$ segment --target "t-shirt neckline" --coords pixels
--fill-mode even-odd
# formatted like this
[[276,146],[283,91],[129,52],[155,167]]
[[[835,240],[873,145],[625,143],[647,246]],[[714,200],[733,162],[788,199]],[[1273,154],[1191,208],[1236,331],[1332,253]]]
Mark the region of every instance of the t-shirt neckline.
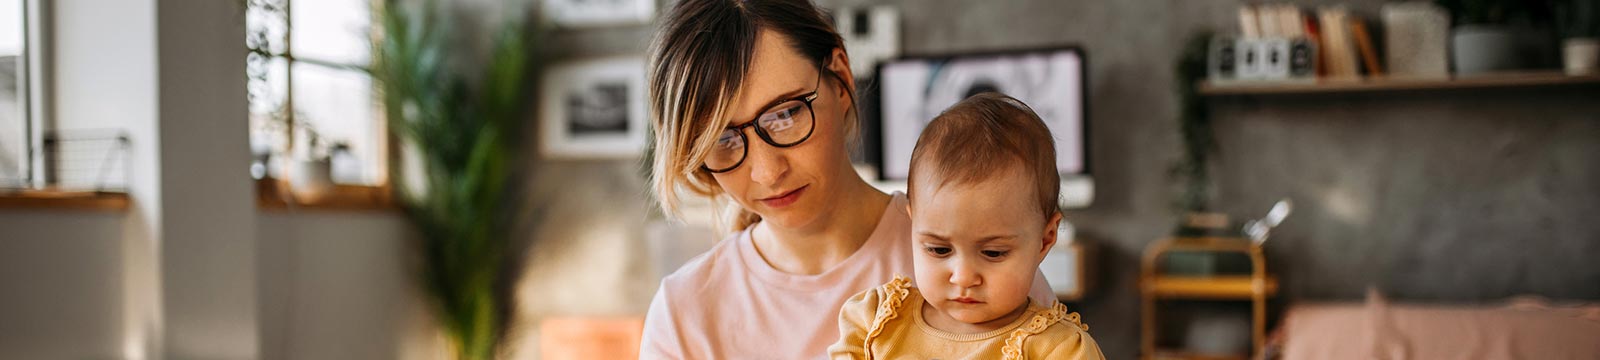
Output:
[[[905,194],[896,190],[891,196],[867,241],[853,253],[838,264],[821,273],[812,275],[787,273],[773,267],[763,259],[755,247],[751,234],[753,226],[741,231],[737,238],[739,258],[754,277],[764,283],[775,286],[804,291],[812,291],[833,288],[843,284],[844,277],[859,273],[861,269],[875,261],[881,261],[885,259],[872,259],[869,254],[886,254],[883,248],[892,245],[893,226],[908,226],[909,215],[904,214]],[[907,221],[894,221],[898,218]]]

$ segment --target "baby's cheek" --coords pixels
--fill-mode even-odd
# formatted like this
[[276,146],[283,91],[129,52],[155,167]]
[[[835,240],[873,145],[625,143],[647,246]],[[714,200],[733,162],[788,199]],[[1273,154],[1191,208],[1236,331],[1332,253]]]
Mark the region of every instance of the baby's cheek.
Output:
[[936,261],[932,261],[929,257],[922,253],[923,249],[914,249],[918,252],[915,256],[914,261],[914,279],[915,284],[924,294],[933,293],[940,290],[939,285],[943,279],[938,278],[940,272],[941,274],[940,265]]
[[1028,295],[1030,291],[1037,268],[1018,266],[1007,271],[1005,276],[994,284],[996,288],[995,296],[1000,300],[1004,301],[1006,306],[1019,306],[1028,300]]

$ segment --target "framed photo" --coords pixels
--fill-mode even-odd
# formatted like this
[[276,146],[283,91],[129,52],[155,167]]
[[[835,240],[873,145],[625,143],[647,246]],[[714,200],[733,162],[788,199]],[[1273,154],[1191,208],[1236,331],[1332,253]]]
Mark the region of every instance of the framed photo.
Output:
[[583,27],[617,25],[643,24],[649,22],[655,10],[655,0],[543,0],[543,10],[549,20],[558,26],[565,27]]
[[881,123],[880,180],[904,180],[908,176],[911,154],[922,131],[931,120],[955,103],[982,92],[995,91],[1011,96],[1029,105],[1045,122],[1055,140],[1056,166],[1062,175],[1088,175],[1088,158],[1086,142],[1085,57],[1081,49],[1074,47],[1056,48],[948,56],[913,57],[886,62],[878,68],[880,119]]
[[640,156],[647,143],[644,59],[637,56],[593,59],[559,64],[550,67],[542,82],[539,117],[542,154],[547,158],[584,159],[629,158]]

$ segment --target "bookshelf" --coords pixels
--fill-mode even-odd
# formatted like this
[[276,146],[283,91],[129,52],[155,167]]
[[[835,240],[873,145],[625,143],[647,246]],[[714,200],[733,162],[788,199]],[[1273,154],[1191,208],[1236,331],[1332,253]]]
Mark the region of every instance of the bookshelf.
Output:
[[1534,71],[1530,72],[1513,72],[1439,78],[1374,77],[1344,80],[1328,79],[1300,82],[1232,82],[1218,83],[1207,80],[1196,84],[1198,94],[1209,97],[1234,96],[1298,95],[1417,91],[1510,88],[1533,88],[1575,86],[1600,86],[1600,74],[1582,75],[1567,75],[1559,71]]

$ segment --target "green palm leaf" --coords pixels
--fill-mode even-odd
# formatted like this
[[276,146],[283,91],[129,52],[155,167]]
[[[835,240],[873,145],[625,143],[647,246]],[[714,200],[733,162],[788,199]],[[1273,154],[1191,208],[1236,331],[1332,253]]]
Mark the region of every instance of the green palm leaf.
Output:
[[[419,275],[459,359],[491,359],[504,331],[501,313],[511,308],[496,286],[506,274],[502,269],[509,246],[505,217],[499,214],[515,213],[503,195],[508,182],[511,150],[506,135],[514,133],[530,93],[527,79],[533,58],[527,29],[522,21],[511,21],[499,31],[486,73],[477,84],[469,84],[466,77],[452,73],[453,29],[439,14],[439,5],[428,0],[417,13],[393,0],[386,0],[379,14],[384,35],[375,48],[374,78],[380,85],[385,110],[394,134],[420,151],[423,184],[408,187],[403,176],[394,173],[397,194],[408,217],[421,233]],[[409,189],[422,188],[417,194]]]

